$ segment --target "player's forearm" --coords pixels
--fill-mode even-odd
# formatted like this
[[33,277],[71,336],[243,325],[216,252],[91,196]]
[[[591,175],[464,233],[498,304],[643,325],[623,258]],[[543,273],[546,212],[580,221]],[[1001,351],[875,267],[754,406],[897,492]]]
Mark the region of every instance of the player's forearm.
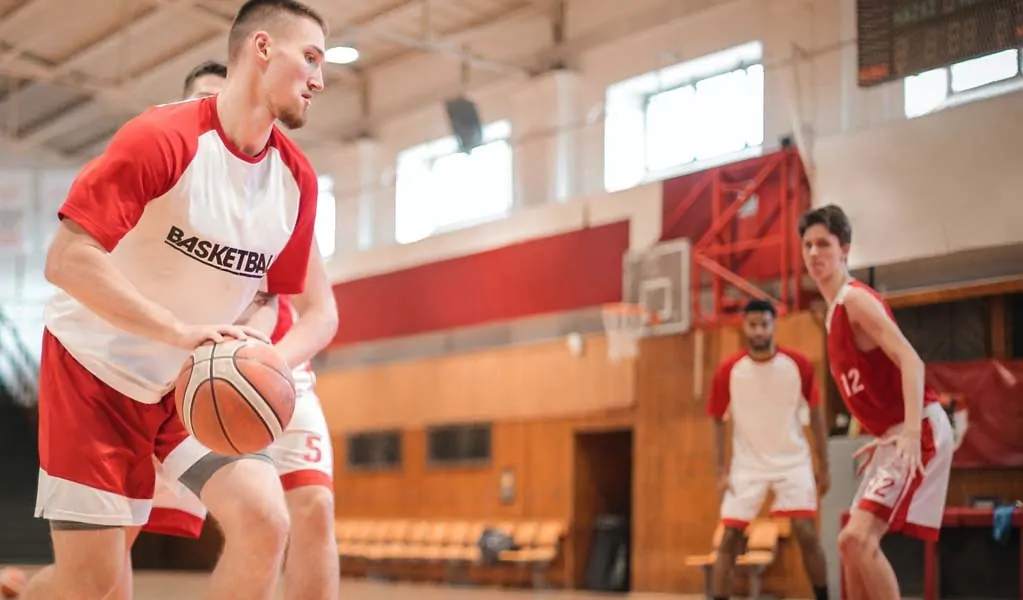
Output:
[[819,467],[824,470],[829,470],[827,443],[828,431],[824,408],[819,403],[811,409],[811,433],[814,439],[815,449],[817,455]]
[[338,325],[338,318],[335,304],[331,303],[308,307],[306,311],[301,312],[298,319],[293,326],[275,346],[278,353],[288,365],[294,368],[310,360],[330,344],[336,333]]
[[906,432],[919,434],[922,426],[924,387],[924,363],[913,351],[912,356],[908,356],[901,360],[899,365],[901,374],[904,403],[904,426]]
[[278,303],[277,296],[272,295],[261,292],[257,294],[253,301],[243,314],[236,320],[235,325],[245,325],[253,328],[263,333],[269,338],[276,327],[277,319]]
[[172,312],[143,296],[133,284],[113,265],[109,255],[99,248],[84,244],[73,244],[62,248],[55,254],[48,257],[45,272],[46,280],[64,291],[100,317],[119,328],[131,333],[175,346],[183,326]]
[[721,475],[727,470],[726,466],[725,431],[725,426],[722,420],[715,419],[713,422],[714,451],[715,465],[717,474]]

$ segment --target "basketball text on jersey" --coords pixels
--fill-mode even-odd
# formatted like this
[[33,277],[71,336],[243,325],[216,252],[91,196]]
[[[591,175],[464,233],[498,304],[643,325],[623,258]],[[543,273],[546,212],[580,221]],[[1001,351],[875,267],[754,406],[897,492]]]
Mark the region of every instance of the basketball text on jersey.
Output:
[[273,259],[273,255],[268,256],[258,252],[235,248],[217,243],[194,236],[187,236],[183,230],[172,225],[165,238],[165,243],[193,259],[206,263],[220,270],[244,277],[261,278],[265,275]]

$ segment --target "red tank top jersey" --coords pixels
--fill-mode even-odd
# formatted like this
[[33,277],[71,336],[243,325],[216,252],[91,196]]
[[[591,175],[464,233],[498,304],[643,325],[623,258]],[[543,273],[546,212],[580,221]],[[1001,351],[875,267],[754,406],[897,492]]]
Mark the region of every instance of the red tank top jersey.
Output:
[[[875,290],[857,281],[851,281],[842,287],[829,310],[827,321],[827,347],[830,371],[849,411],[861,424],[866,432],[877,437],[884,435],[890,428],[903,422],[905,412],[900,368],[879,348],[865,353],[855,346],[854,331],[844,304],[845,294],[853,287],[865,290],[880,301],[889,317],[894,320],[894,315],[886,302]],[[924,406],[938,401],[937,393],[925,384],[924,391]]]

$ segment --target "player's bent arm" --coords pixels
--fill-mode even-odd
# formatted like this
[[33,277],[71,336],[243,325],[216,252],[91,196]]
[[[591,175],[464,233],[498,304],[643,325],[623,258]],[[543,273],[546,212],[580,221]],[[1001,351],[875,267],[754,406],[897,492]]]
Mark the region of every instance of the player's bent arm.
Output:
[[111,261],[108,253],[100,243],[71,219],[65,218],[61,223],[48,251],[44,271],[47,281],[60,288],[103,319],[124,330],[137,335],[174,345],[180,344],[183,325],[170,311],[142,295]]
[[264,292],[258,292],[249,306],[236,321],[235,325],[245,325],[264,333],[268,338],[272,335],[277,323],[278,296]]
[[276,345],[276,349],[286,363],[294,367],[310,360],[333,340],[338,327],[337,307],[332,288],[329,282],[324,261],[318,251],[309,252],[308,266],[303,293],[290,297],[298,313],[298,318],[293,326]]
[[906,432],[919,435],[922,425],[922,413],[924,390],[924,363],[916,351],[903,334],[896,323],[888,314],[881,303],[872,295],[862,290],[852,289],[846,294],[845,305],[852,322],[877,345],[900,368],[905,409],[904,419]]

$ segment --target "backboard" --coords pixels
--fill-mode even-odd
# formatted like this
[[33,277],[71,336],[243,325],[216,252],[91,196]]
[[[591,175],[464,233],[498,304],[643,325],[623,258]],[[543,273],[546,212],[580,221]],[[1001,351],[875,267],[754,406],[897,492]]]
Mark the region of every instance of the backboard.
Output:
[[670,335],[688,331],[692,321],[691,292],[691,245],[687,238],[657,244],[641,252],[630,251],[625,254],[623,260],[623,302],[638,304],[656,315],[656,319],[648,323],[646,335]]

